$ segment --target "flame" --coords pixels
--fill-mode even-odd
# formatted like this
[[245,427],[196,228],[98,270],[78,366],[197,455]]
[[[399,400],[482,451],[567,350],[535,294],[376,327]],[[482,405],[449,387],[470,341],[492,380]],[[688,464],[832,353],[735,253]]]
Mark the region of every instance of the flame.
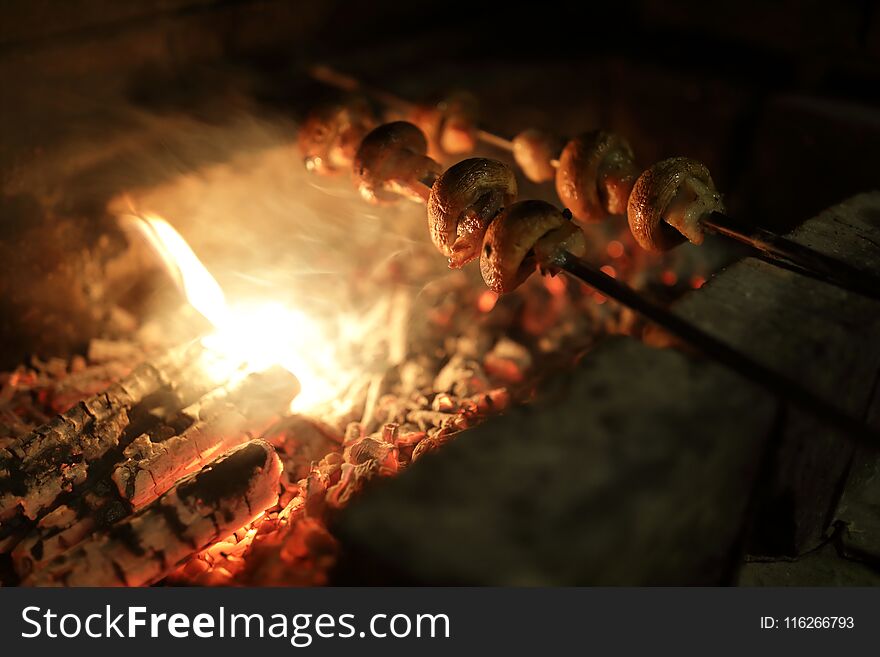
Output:
[[142,232],[163,260],[166,266],[190,304],[216,327],[225,326],[229,320],[229,311],[223,291],[219,284],[196,255],[184,238],[164,219],[151,215],[138,216],[138,226],[142,228]]
[[261,371],[275,365],[280,365],[295,375],[300,381],[302,390],[290,405],[293,412],[303,412],[335,401],[345,385],[333,343],[327,339],[328,327],[302,311],[277,302],[248,300],[232,303],[228,302],[221,286],[185,240],[166,220],[154,215],[144,214],[131,218],[159,255],[189,303],[214,326],[214,332],[204,338],[202,343],[222,356],[215,371],[209,373],[218,378],[243,365],[247,372]]

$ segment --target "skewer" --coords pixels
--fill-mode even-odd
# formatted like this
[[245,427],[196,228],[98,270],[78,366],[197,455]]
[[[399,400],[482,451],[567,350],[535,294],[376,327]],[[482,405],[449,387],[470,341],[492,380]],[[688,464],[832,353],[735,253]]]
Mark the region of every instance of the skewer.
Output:
[[664,329],[704,355],[722,364],[754,383],[758,384],[781,399],[788,401],[816,417],[845,432],[847,436],[858,441],[876,445],[878,440],[878,434],[863,422],[844,412],[790,378],[780,374],[746,355],[664,308],[649,301],[626,285],[590,265],[567,251],[560,251],[553,260],[540,263],[545,267],[559,269],[582,281],[595,290],[625,306]]
[[[772,265],[781,265],[787,263],[826,282],[874,299],[880,299],[880,276],[864,271],[772,232],[729,217],[705,167],[693,160],[674,158],[658,163],[640,175],[630,145],[618,135],[601,131],[586,133],[568,141],[558,157],[553,157],[554,139],[539,132],[526,130],[510,140],[482,129],[474,128],[476,139],[512,153],[528,178],[534,182],[545,182],[555,177],[557,191],[563,204],[571,209],[576,219],[586,222],[600,221],[611,215],[627,214],[632,233],[641,247],[649,251],[665,251],[687,240],[700,245],[705,232],[714,233],[750,247]],[[713,199],[703,213],[685,225],[678,225],[665,216],[666,204],[660,204],[655,197],[646,213],[656,215],[644,220],[639,216],[647,210],[630,200],[633,191],[645,175],[651,181],[665,175],[675,187],[667,193],[669,203],[683,182],[705,187],[694,192]],[[326,66],[314,66],[309,73],[317,80],[346,91],[363,93],[388,106],[410,115],[418,109],[418,105],[396,95],[369,85]],[[675,229],[674,234],[665,229],[670,226]]]
[[345,74],[325,65],[316,65],[308,69],[309,75],[315,80],[349,93],[361,93],[374,98],[382,104],[407,113],[417,108],[417,104],[398,96],[367,84],[351,76]]
[[362,196],[378,203],[394,193],[427,204],[431,237],[436,247],[450,259],[450,266],[459,267],[479,257],[484,280],[493,291],[502,294],[517,288],[537,269],[564,272],[658,325],[696,350],[722,364],[772,393],[842,430],[849,438],[877,444],[880,438],[869,426],[810,391],[799,383],[767,367],[663,307],[653,303],[629,287],[603,273],[579,257],[585,250],[585,235],[571,219],[571,213],[539,200],[516,202],[516,179],[511,169],[499,161],[482,158],[467,159],[440,173],[439,165],[427,156],[427,139],[416,126],[405,122],[393,122],[374,129],[363,141],[355,156],[354,170]]
[[702,224],[708,231],[722,235],[748,245],[760,253],[767,254],[772,261],[786,261],[808,274],[814,274],[821,280],[831,283],[835,283],[868,297],[880,300],[880,279],[842,262],[769,231],[739,223],[727,216],[716,212],[702,219]]
[[[328,85],[349,93],[360,93],[373,98],[381,104],[399,111],[410,116],[419,109],[419,105],[390,92],[367,84],[351,76],[345,74],[325,65],[315,65],[308,70],[309,75],[314,79]],[[514,141],[475,126],[475,137],[480,141],[511,153],[515,151]],[[553,159],[553,166],[558,168],[559,160]]]

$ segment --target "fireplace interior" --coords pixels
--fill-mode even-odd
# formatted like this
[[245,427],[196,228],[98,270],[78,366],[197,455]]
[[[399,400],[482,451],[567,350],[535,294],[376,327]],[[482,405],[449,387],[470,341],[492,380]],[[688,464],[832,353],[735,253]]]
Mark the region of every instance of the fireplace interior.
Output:
[[[0,584],[37,586],[136,585],[872,585],[880,583],[880,442],[880,292],[869,283],[880,269],[880,102],[880,14],[871,3],[724,3],[708,12],[700,2],[639,0],[605,7],[444,5],[257,0],[75,0],[64,2],[6,2],[0,10],[0,68],[5,89],[0,119]],[[440,173],[471,157],[496,160],[515,173],[516,197],[560,205],[556,184],[528,179],[504,141],[530,128],[565,140],[598,129],[623,137],[642,167],[679,155],[705,164],[728,214],[781,235],[866,274],[858,291],[715,234],[658,254],[642,249],[621,209],[599,223],[564,215],[584,235],[582,261],[844,413],[857,427],[844,428],[757,377],[743,377],[689,341],[558,268],[544,267],[510,292],[488,289],[479,262],[452,269],[432,241],[421,202],[366,203],[359,167],[303,152],[303,134],[323,109],[342,105],[387,121],[431,121],[462,107],[468,152],[443,139],[425,143]],[[417,201],[440,183],[413,181]]]

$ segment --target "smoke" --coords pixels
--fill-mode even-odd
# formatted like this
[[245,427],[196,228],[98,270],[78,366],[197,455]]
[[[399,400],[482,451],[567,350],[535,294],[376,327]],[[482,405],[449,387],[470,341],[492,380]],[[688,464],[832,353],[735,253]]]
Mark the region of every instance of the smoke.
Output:
[[[332,178],[318,178],[306,171],[294,142],[295,126],[289,121],[260,119],[244,114],[221,131],[214,126],[205,126],[176,144],[167,143],[166,162],[175,151],[191,157],[198,144],[210,143],[210,159],[206,165],[178,170],[167,180],[154,186],[126,191],[110,200],[109,211],[121,217],[132,211],[160,216],[173,225],[219,283],[231,307],[258,308],[267,304],[293,309],[325,329],[325,335],[311,337],[302,347],[304,353],[333,346],[341,371],[333,379],[350,382],[400,362],[407,353],[413,324],[428,322],[417,298],[430,283],[451,276],[472,278],[475,286],[480,278],[476,268],[467,274],[451,273],[429,240],[424,207],[406,200],[387,206],[370,206],[357,193],[348,174]],[[303,326],[276,327],[270,332],[280,345],[300,338]],[[254,313],[254,340],[266,334],[267,314]],[[162,313],[170,309],[158,307],[153,312]]]

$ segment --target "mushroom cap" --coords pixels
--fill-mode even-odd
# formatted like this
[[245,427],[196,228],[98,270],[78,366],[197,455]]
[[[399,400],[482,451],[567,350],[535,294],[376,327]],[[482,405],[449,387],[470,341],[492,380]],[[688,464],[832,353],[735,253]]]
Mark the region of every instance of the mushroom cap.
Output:
[[528,200],[515,203],[508,207],[493,220],[486,233],[480,260],[481,272],[486,285],[498,294],[510,292],[523,283],[536,269],[539,261],[533,250],[539,246],[544,253],[550,253],[554,247],[548,241],[553,241],[582,252],[577,240],[583,245],[583,235],[579,228],[573,225],[564,213],[551,204],[538,200]]
[[535,129],[528,129],[516,135],[513,140],[513,156],[527,178],[533,182],[540,183],[553,179],[556,174],[556,169],[551,163],[558,155],[562,146],[560,139]]
[[433,157],[441,158],[446,155],[462,154],[473,151],[476,146],[477,136],[476,118],[478,110],[476,98],[471,94],[461,91],[452,94],[435,105],[417,105],[409,112],[406,118],[423,130],[428,140],[428,154]]
[[[633,152],[627,141],[616,134],[597,130],[583,134],[570,140],[564,148],[559,158],[559,166],[556,172],[556,188],[563,205],[569,208],[577,219],[586,222],[597,222],[606,218],[610,213],[621,212],[625,208],[626,198],[621,199],[619,195],[626,194],[626,184],[619,184],[618,177],[631,180],[635,165]],[[606,164],[612,168],[607,174],[613,174],[611,181],[602,169]]]
[[350,166],[362,137],[375,125],[375,119],[368,103],[361,98],[353,98],[343,103],[316,107],[305,118],[299,128],[297,138],[299,149],[308,169],[322,175],[330,175]]
[[432,188],[427,207],[430,236],[437,249],[460,266],[478,257],[481,243],[487,226],[499,209],[511,203],[516,198],[517,190],[515,175],[509,167],[499,161],[483,158],[470,158],[450,167],[437,179]]
[[477,136],[477,130],[476,123],[479,110],[477,98],[472,94],[461,90],[448,96],[439,105],[443,112],[444,118],[438,138],[440,148],[446,154],[461,154],[471,152],[476,148]]
[[386,190],[393,188],[400,193],[408,187],[415,188],[423,178],[436,171],[438,167],[435,162],[426,156],[428,145],[425,135],[417,126],[404,121],[397,121],[378,126],[367,134],[361,142],[354,159],[353,168],[360,192],[368,201],[375,202],[393,200],[396,196]]
[[404,119],[416,126],[421,130],[425,137],[427,142],[427,153],[433,157],[439,158],[444,154],[439,144],[439,137],[444,119],[443,113],[441,109],[435,105],[422,105],[420,104],[413,107],[404,117]]
[[658,252],[666,251],[684,242],[686,238],[677,230],[664,221],[664,216],[670,203],[688,179],[695,178],[711,190],[715,189],[711,176],[705,165],[698,161],[685,157],[675,157],[658,162],[643,173],[636,182],[630,195],[627,211],[629,226],[634,237],[641,247],[647,251]]

